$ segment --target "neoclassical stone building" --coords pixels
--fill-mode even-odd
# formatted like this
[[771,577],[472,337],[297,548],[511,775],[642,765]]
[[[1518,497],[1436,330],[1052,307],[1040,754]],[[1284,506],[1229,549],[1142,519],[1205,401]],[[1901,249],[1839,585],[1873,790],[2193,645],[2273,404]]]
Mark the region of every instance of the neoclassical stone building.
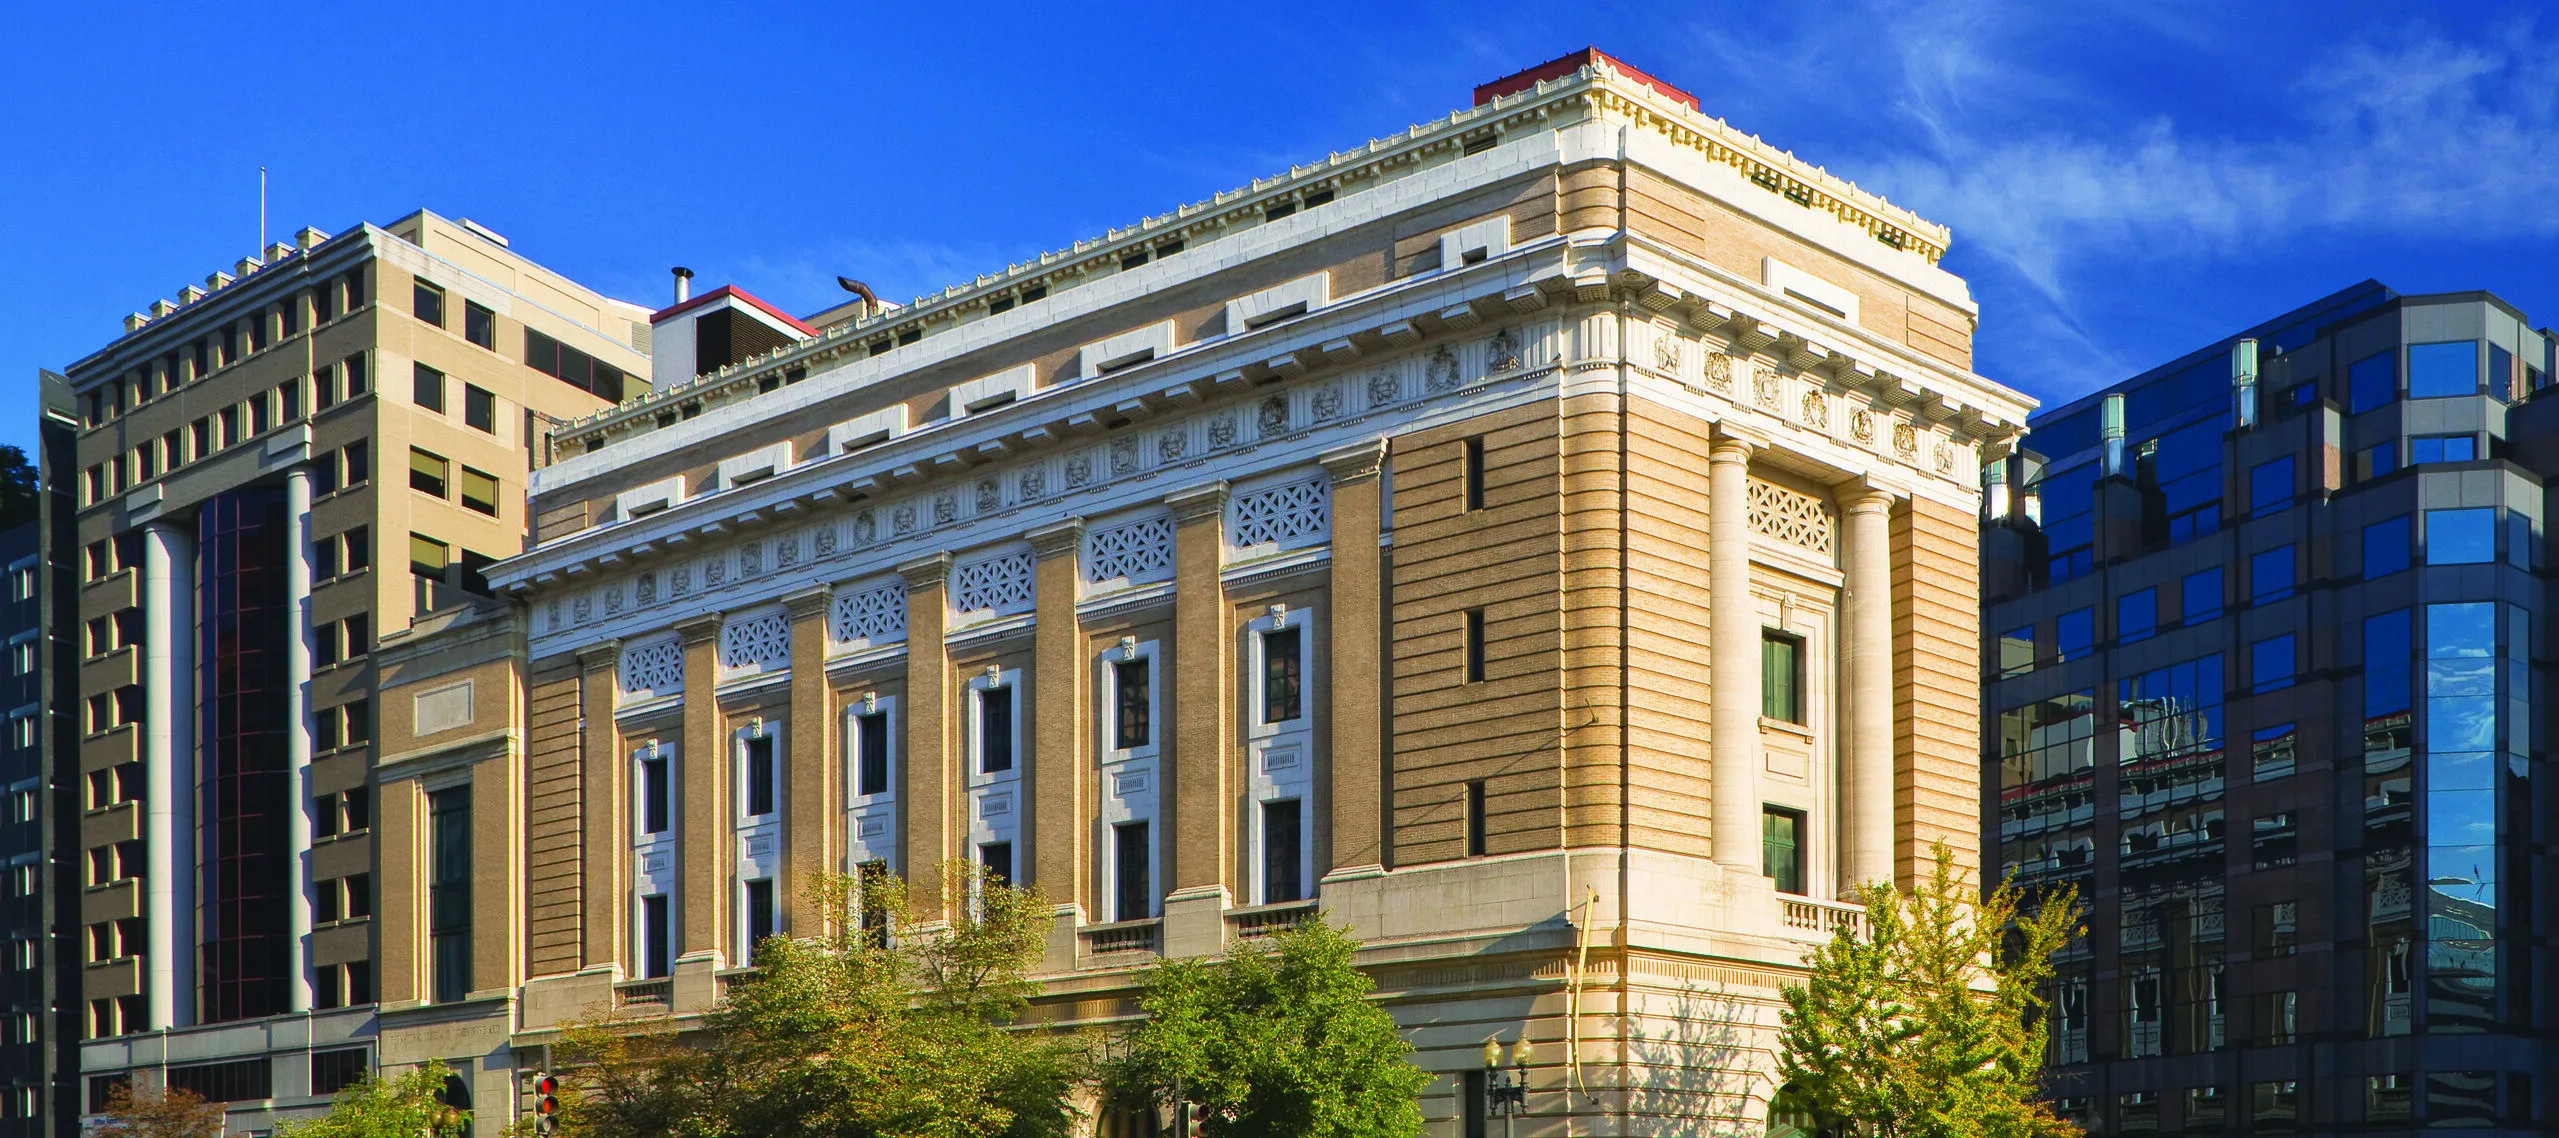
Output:
[[[945,858],[978,860],[1056,903],[1042,1015],[1086,1024],[1129,1013],[1133,981],[1158,957],[1209,954],[1321,913],[1362,936],[1386,1000],[1441,1078],[1423,1103],[1435,1133],[1461,1138],[1480,1123],[1479,1045],[1528,1030],[1539,1045],[1524,1129],[1548,1134],[1759,1133],[1779,987],[1849,908],[1833,900],[1854,880],[1909,877],[1934,839],[1975,856],[1978,800],[1976,520],[1981,463],[2006,452],[2029,403],[1969,370],[1974,311],[1963,283],[1937,266],[1947,232],[1702,114],[1689,96],[1593,52],[1480,88],[1471,109],[898,308],[861,299],[801,321],[726,288],[657,313],[658,391],[562,428],[533,488],[534,545],[487,571],[516,607],[445,615],[382,650],[384,877],[382,963],[386,1062],[441,1056],[474,1066],[489,1103],[569,1020],[616,1010],[701,1015],[761,935],[814,932],[808,875],[873,865],[931,883]],[[696,377],[675,344],[708,359],[743,342],[772,346]]]

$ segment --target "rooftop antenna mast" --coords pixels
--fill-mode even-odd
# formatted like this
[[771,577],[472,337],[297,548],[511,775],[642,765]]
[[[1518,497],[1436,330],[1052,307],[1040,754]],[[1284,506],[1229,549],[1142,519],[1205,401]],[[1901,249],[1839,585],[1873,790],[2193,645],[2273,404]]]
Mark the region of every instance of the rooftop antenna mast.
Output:
[[259,171],[260,177],[258,222],[259,234],[257,248],[262,251],[267,247],[267,168],[261,164]]

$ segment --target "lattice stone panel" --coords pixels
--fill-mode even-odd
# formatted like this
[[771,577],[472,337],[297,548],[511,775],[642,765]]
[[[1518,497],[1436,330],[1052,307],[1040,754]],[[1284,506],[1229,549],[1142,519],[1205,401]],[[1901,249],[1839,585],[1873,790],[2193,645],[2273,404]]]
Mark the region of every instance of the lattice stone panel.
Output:
[[787,618],[783,613],[769,613],[764,615],[726,621],[723,625],[720,640],[720,659],[723,667],[732,672],[757,672],[788,668],[790,661],[790,630]]
[[952,610],[963,613],[988,611],[1009,612],[1029,608],[1033,597],[1032,556],[1028,551],[959,564],[953,568],[950,589]]
[[1831,521],[1821,501],[1815,497],[1753,478],[1748,484],[1748,523],[1752,532],[1825,555],[1833,551],[1833,533]]
[[619,665],[619,689],[627,700],[641,700],[679,693],[683,690],[684,664],[681,643],[674,636],[629,647],[623,651]]
[[902,582],[892,582],[875,588],[837,593],[834,598],[830,626],[831,636],[839,646],[874,646],[904,641],[907,631],[907,586]]
[[1088,583],[1100,583],[1118,580],[1142,581],[1156,579],[1168,573],[1172,564],[1172,525],[1169,519],[1156,518],[1095,530],[1086,535],[1085,576]]
[[1326,480],[1319,476],[1234,496],[1228,507],[1229,545],[1241,549],[1275,544],[1286,548],[1315,544],[1329,537],[1329,495]]

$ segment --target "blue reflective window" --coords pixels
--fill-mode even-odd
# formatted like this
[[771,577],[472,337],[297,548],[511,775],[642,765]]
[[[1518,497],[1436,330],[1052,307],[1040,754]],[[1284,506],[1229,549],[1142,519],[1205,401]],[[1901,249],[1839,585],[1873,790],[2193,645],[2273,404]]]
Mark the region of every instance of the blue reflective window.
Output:
[[2185,576],[2181,583],[2181,621],[2187,625],[2218,616],[2222,610],[2223,598],[2222,570],[2219,565]]
[[2410,439],[2410,458],[2412,464],[2469,461],[2476,457],[2476,441],[2474,435],[2417,436]]
[[2129,643],[2150,637],[2156,631],[2157,613],[2156,588],[2146,588],[2118,598],[2116,636],[2118,643]]
[[2413,344],[2408,347],[2408,393],[2411,398],[2470,396],[2478,393],[2479,344],[2475,341],[2456,341],[2440,343]]
[[2397,383],[2394,351],[2384,351],[2350,364],[2348,370],[2348,413],[2360,413],[2387,405],[2395,398]]
[[2370,579],[2405,570],[2410,564],[2410,528],[2408,515],[2402,515],[2365,525],[2362,532],[2363,576]]
[[2288,633],[2255,642],[2251,655],[2251,680],[2254,692],[2265,692],[2291,686],[2295,678],[2296,637]]
[[2426,562],[2431,565],[2487,563],[2495,559],[2495,509],[2491,507],[2425,510]]
[[2488,349],[2488,394],[2500,402],[2508,402],[2512,399],[2514,364],[2512,353],[2503,347],[2491,344]]
[[2093,608],[2082,608],[2060,614],[2056,622],[2056,645],[2058,658],[2065,661],[2085,656],[2093,649],[2094,637]]
[[2261,515],[2284,508],[2291,503],[2295,490],[2293,457],[2287,455],[2253,466],[2249,473],[2250,508],[2252,515]]
[[2410,611],[2403,608],[2369,617],[2363,624],[2363,665],[2365,676],[2364,713],[2367,718],[2389,713],[2408,710],[2411,706],[2412,650]]
[[2254,554],[2250,562],[2251,603],[2264,603],[2290,596],[2293,591],[2296,578],[2295,546],[2288,544]]
[[2354,452],[2352,460],[2353,481],[2362,482],[2388,474],[2398,468],[2397,457],[2397,444],[2395,440],[2377,444]]

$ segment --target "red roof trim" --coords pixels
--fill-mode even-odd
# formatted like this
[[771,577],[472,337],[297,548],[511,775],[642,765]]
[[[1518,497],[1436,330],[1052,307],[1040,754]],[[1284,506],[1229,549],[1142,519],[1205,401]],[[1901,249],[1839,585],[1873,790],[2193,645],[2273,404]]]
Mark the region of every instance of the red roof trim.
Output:
[[808,337],[817,337],[818,330],[757,297],[734,286],[725,285],[653,313],[649,321],[654,325],[722,298],[727,298],[752,307]]
[[1700,110],[1699,102],[1694,95],[1666,83],[1594,47],[1586,48],[1476,87],[1474,91],[1474,105],[1482,106],[1497,98],[1531,89],[1539,82],[1564,77],[1595,61],[1603,61],[1620,74],[1684,104],[1692,110]]

